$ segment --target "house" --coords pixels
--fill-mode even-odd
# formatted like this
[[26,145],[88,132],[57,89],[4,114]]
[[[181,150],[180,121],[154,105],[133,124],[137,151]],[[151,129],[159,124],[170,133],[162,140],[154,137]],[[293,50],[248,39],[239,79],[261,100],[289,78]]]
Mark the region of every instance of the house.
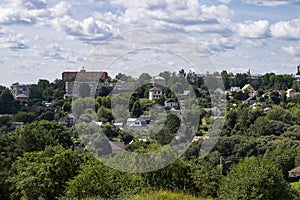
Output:
[[165,78],[164,78],[160,76],[153,76],[151,80],[150,79],[150,83],[155,87],[156,86],[166,86],[166,82]]
[[126,124],[126,126],[133,127],[143,127],[147,125],[147,122],[142,118],[128,118]]
[[[20,95],[19,98],[19,99],[23,101],[26,100],[28,101],[29,94],[31,85],[29,84],[23,84],[15,83],[10,86],[11,90],[12,93],[15,99],[17,99],[17,96]],[[27,96],[27,98],[24,97]]]
[[122,93],[128,93],[134,91],[134,82],[119,81],[116,83],[115,84],[112,91],[112,95],[114,95]]
[[74,115],[72,114],[67,114],[66,116],[62,117],[59,119],[59,123],[68,127],[73,127],[71,126],[75,125],[76,121],[76,119]]
[[288,174],[288,181],[291,182],[298,182],[300,178],[300,166],[297,167],[293,169],[288,172],[289,176]]
[[29,99],[30,98],[26,95],[22,93],[20,94],[19,94],[14,98],[17,100],[21,102],[22,103],[27,103]]
[[113,123],[113,125],[117,128],[121,130],[123,129],[123,123]]
[[165,107],[170,108],[178,107],[179,106],[178,101],[177,103],[174,99],[170,99],[166,101],[165,102]]
[[249,98],[243,101],[244,104],[248,104],[251,105],[256,102],[256,97],[254,96],[250,96]]
[[223,89],[219,88],[218,88],[214,90],[214,94],[224,95],[225,93]]
[[293,98],[297,96],[299,93],[300,95],[300,93],[297,92],[293,89],[288,89],[286,92],[286,97],[289,98]]
[[125,146],[124,142],[121,142],[109,141],[109,143],[113,151],[121,151],[125,149]]
[[163,94],[161,89],[158,87],[152,87],[154,88],[150,89],[149,94],[149,100],[153,100],[161,98]]
[[11,130],[15,130],[20,127],[24,125],[24,122],[12,122],[11,126],[10,127]]
[[220,113],[221,111],[218,107],[214,107],[212,108],[204,108],[202,109],[206,112],[210,112],[211,111],[213,115],[216,115]]
[[102,127],[103,122],[96,121],[92,120],[91,124],[92,122],[92,124],[100,127],[101,125]]
[[264,112],[268,112],[272,110],[270,107],[268,107],[263,110]]
[[247,84],[242,88],[242,91],[246,92],[244,91],[249,91],[249,94],[254,94],[255,92],[254,88],[249,84]]
[[185,90],[181,96],[183,100],[184,99],[185,99],[189,97],[190,95],[190,91],[189,90]]
[[230,90],[232,92],[239,92],[241,90],[240,87],[231,87]]

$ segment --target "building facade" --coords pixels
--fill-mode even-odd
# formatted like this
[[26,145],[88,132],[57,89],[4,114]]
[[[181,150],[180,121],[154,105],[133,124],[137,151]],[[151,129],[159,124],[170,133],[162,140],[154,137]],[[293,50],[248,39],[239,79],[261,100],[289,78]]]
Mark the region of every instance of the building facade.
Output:
[[31,85],[29,84],[23,84],[15,83],[10,86],[10,88],[12,93],[15,99],[20,101],[23,102],[27,102],[29,98],[30,89]]
[[72,80],[70,79],[74,79],[78,76],[79,78],[79,76],[84,78],[91,79],[97,78],[100,79],[100,78],[105,80],[108,79],[108,73],[106,72],[90,72],[86,71],[84,68],[78,72],[63,72],[62,75],[62,80],[67,81]]

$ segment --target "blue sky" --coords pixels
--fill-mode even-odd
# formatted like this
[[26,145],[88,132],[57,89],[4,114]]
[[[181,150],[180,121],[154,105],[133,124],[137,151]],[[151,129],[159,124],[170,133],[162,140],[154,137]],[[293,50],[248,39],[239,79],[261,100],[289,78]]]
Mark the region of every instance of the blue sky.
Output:
[[52,81],[56,78],[60,78],[63,71],[70,70],[78,70],[84,65],[88,57],[104,40],[117,35],[121,32],[143,27],[157,27],[182,32],[199,43],[206,51],[215,65],[220,71],[224,69],[230,72],[246,72],[249,68],[254,74],[270,72],[295,74],[296,67],[300,62],[300,0],[183,0],[179,1],[171,0],[102,0],[73,0],[69,1],[47,0],[7,0],[0,3],[0,85],[8,86],[15,82],[24,83],[36,83],[38,79],[46,78]]

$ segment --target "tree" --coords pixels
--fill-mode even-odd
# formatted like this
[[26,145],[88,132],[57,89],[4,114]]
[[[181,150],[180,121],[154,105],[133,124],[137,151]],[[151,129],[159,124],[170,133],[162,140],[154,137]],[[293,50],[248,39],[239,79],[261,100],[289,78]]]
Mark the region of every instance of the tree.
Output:
[[85,97],[89,97],[90,95],[91,89],[88,83],[81,83],[79,87],[79,96],[83,98]]
[[51,200],[56,198],[62,196],[66,185],[66,182],[77,174],[82,158],[75,152],[70,149],[67,150],[60,146],[51,147],[51,146],[45,149],[44,151],[27,153],[23,157],[19,157],[19,158],[13,165],[15,173],[12,177],[8,178],[8,182],[10,182],[12,186],[11,189],[11,195],[12,199],[38,199],[42,198],[46,200]]
[[15,100],[13,96],[9,90],[10,89],[5,89],[0,92],[0,114],[12,114],[16,113],[18,109],[18,105],[16,100]]
[[141,115],[143,114],[143,110],[139,101],[136,101],[133,105],[131,113],[131,117],[136,118],[137,118]]
[[18,122],[31,123],[35,118],[35,114],[31,112],[20,112],[16,114],[13,120],[13,121]]
[[107,122],[111,122],[114,118],[112,114],[112,113],[111,109],[106,108],[103,106],[102,106],[98,109],[97,116],[98,120],[104,123]]
[[116,199],[120,195],[130,194],[134,194],[138,192],[147,187],[143,180],[139,174],[135,174],[125,173],[115,170],[104,165],[95,159],[91,159],[82,166],[78,175],[68,182],[68,186],[66,189],[66,197],[69,199],[79,198],[80,199],[85,199],[86,197],[97,196],[107,199]]
[[293,199],[293,197],[290,186],[284,179],[281,171],[278,167],[274,162],[268,160],[264,160],[256,158],[247,158],[244,160],[237,164],[232,166],[230,171],[228,175],[223,177],[220,184],[219,191],[219,198],[229,200],[237,200],[241,199],[246,200],[283,200],[281,199],[289,200]]
[[105,97],[109,94],[110,91],[109,91],[108,87],[102,86],[99,90],[98,92],[98,96]]

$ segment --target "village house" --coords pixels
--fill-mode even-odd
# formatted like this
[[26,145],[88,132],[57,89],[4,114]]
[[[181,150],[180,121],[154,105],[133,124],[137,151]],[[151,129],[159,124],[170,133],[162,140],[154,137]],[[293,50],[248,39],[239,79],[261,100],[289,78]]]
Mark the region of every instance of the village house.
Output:
[[76,121],[76,119],[74,115],[72,114],[67,114],[66,116],[62,117],[59,119],[59,123],[65,126],[70,128],[71,127],[75,125]]
[[174,99],[170,99],[166,101],[165,102],[165,107],[170,108],[174,108],[179,106],[178,101],[177,103]]
[[143,127],[147,125],[147,122],[142,118],[128,118],[126,124],[126,126],[131,127]]
[[255,92],[256,93],[254,88],[249,84],[246,84],[241,90],[244,92],[248,91],[250,96],[255,96]]
[[149,94],[149,100],[153,100],[161,98],[163,94],[161,89],[158,87],[152,87],[154,88],[150,89]]
[[297,92],[293,89],[288,89],[286,92],[286,97],[289,98],[293,98],[297,96],[299,94],[300,94],[299,92]]

